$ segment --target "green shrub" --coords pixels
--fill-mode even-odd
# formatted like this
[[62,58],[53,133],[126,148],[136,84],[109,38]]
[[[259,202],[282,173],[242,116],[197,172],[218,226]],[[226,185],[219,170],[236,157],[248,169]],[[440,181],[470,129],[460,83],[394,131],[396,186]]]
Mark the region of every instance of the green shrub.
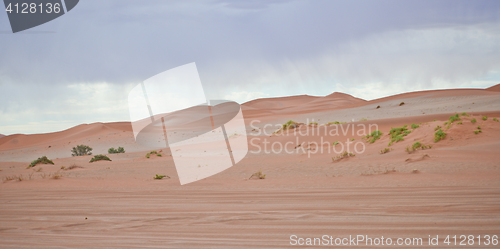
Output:
[[118,147],[118,149],[114,149],[113,147],[109,149],[108,150],[108,154],[124,153],[125,153],[125,151],[123,147]]
[[355,154],[345,151],[344,152],[340,154],[340,155],[336,157],[332,157],[332,161],[334,162],[340,160],[344,158],[353,157],[355,156]]
[[379,152],[381,153],[379,154],[385,154],[393,150],[393,148],[385,148]]
[[461,125],[462,123],[462,121],[459,121],[459,122],[456,123],[459,124]]
[[283,124],[282,128],[283,130],[292,129],[298,127],[298,123],[294,121],[290,120],[289,121],[284,124]]
[[382,107],[379,105],[375,108],[378,109]]
[[466,114],[466,112],[464,112],[460,115],[465,116],[469,117],[468,116],[470,115]]
[[493,118],[493,121],[499,122],[500,121],[496,118]]
[[484,121],[485,121],[489,118],[487,116],[483,116],[482,119]]
[[333,141],[333,146],[337,146],[335,145],[339,144],[339,141],[335,141],[334,143]]
[[71,153],[72,151],[72,156],[79,156],[88,155],[92,155],[91,151],[93,150],[92,148],[86,145],[77,145],[77,146],[72,148]]
[[472,123],[476,123],[477,121],[474,117],[471,121]]
[[31,162],[31,164],[27,167],[30,168],[36,166],[38,164],[50,164],[54,165],[53,161],[52,161],[45,156],[44,156],[42,157],[41,157]]
[[389,133],[390,133],[391,138],[391,142],[390,141],[389,146],[393,144],[392,143],[402,141],[404,141],[404,138],[402,137],[406,136],[412,132],[407,129],[407,125],[405,125],[402,127],[392,128]]
[[[376,130],[374,131],[370,134],[365,137],[365,138],[370,140],[367,140],[371,143],[373,143],[377,140],[380,139],[383,134],[380,130]],[[372,139],[368,139],[371,137],[372,137]]]
[[456,115],[450,116],[449,121],[450,119],[450,123],[452,123],[456,121],[460,120],[459,114],[454,114]]
[[[157,151],[152,151],[146,154],[146,158],[150,158],[151,153],[152,154],[156,154],[158,157],[158,155]],[[161,157],[161,154],[160,155]]]
[[481,127],[479,126],[478,125],[477,129],[481,130]]
[[152,179],[156,179],[159,180],[165,177],[168,177],[165,175],[160,175],[156,174],[156,176]]
[[[318,123],[316,122],[310,122],[309,125],[318,125]],[[294,128],[295,128],[295,127],[294,126]]]
[[477,134],[482,132],[482,130],[475,130],[474,133]]
[[104,160],[111,161],[111,159],[105,155],[95,155],[89,162],[91,163],[97,161]]
[[406,103],[402,102],[398,105],[401,106],[405,104]]
[[417,124],[412,124],[411,127],[413,129],[419,128],[419,125]]
[[434,142],[437,142],[441,140],[445,139],[447,134],[440,129],[435,133],[435,137]]
[[365,118],[361,118],[360,121],[367,121],[369,120]]

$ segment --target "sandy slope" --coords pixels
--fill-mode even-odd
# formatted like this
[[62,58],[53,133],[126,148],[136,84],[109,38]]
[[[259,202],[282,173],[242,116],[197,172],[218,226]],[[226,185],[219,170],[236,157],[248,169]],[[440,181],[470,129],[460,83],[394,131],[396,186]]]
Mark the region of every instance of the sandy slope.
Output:
[[[2,248],[64,247],[91,248],[281,248],[290,246],[290,234],[302,237],[320,237],[325,234],[337,237],[362,234],[374,237],[417,237],[427,239],[429,235],[440,235],[441,246],[445,235],[499,235],[500,227],[500,123],[492,119],[500,117],[500,92],[490,90],[445,90],[410,93],[369,101],[361,100],[345,94],[335,93],[325,97],[300,96],[256,100],[242,105],[248,124],[256,120],[260,122],[248,127],[250,152],[239,164],[210,178],[181,186],[168,148],[161,151],[164,156],[144,158],[148,149],[135,144],[129,123],[117,123],[81,125],[58,133],[31,135],[14,135],[0,138],[0,176],[6,181],[0,184],[0,242]],[[128,153],[108,155],[113,160],[89,163],[90,156],[70,157],[70,148],[82,142],[94,148],[94,154],[105,153],[109,147],[123,146]],[[263,128],[265,124],[281,124],[290,119],[303,122],[314,118],[320,125],[302,125],[298,129],[272,134],[276,127]],[[390,145],[390,128],[413,124],[420,124],[404,140]],[[382,138],[371,144],[362,139],[364,128],[371,126],[383,132]],[[43,154],[51,157],[56,165],[38,165],[31,169],[26,168],[30,161]],[[332,162],[332,157],[337,156],[348,143],[352,143],[349,148],[356,156]],[[404,150],[418,141],[433,148],[409,153]],[[444,140],[434,143],[434,129],[439,125],[448,134]],[[462,116],[448,128],[446,123],[452,114],[465,112],[470,116]],[[250,175],[261,169],[267,175],[265,180],[249,180]],[[155,174],[167,174],[171,179],[153,180]],[[352,121],[339,125],[321,125],[330,121]],[[73,164],[83,167],[70,170],[60,170]],[[355,152],[354,143],[365,148],[361,153]],[[384,147],[392,149],[389,153],[379,154]],[[333,141],[341,141],[340,145],[332,146]],[[479,125],[482,132],[474,135]],[[55,174],[63,176],[53,180]],[[286,150],[276,151],[280,146]]]

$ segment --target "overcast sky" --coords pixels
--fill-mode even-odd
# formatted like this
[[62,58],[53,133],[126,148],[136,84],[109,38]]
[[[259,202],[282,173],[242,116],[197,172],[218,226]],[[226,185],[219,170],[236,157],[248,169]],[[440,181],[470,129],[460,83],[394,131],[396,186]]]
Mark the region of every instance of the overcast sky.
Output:
[[24,133],[28,134],[63,130],[82,123],[122,121],[129,121],[127,100],[129,91],[140,82],[163,71],[195,61],[208,99],[230,99],[241,103],[256,98],[305,94],[323,96],[338,91],[369,100],[403,92],[418,90],[468,87],[481,88],[500,83],[500,1],[367,1],[269,1],[175,1],[105,0],[101,1],[81,1],[73,10],[57,19],[32,29],[12,34],[6,12],[0,11],[0,134]]

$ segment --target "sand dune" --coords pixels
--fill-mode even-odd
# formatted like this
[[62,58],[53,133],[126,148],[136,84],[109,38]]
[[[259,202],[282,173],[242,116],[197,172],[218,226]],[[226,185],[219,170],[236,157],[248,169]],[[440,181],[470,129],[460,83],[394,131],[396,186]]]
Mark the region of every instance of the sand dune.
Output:
[[[4,182],[0,184],[0,238],[3,248],[66,247],[103,247],[240,248],[282,248],[290,245],[289,237],[293,234],[304,237],[328,234],[339,237],[361,234],[372,236],[424,238],[425,246],[429,235],[439,235],[442,242],[446,235],[496,235],[500,228],[500,167],[500,121],[500,95],[498,85],[487,89],[459,89],[413,92],[367,101],[342,93],[334,93],[325,97],[299,96],[253,100],[242,105],[247,124],[249,152],[239,164],[213,176],[181,187],[169,149],[157,149],[163,156],[144,157],[150,149],[135,144],[130,122],[83,124],[57,133],[29,135],[16,134],[0,138],[0,175]],[[113,160],[89,163],[91,156],[71,157],[70,149],[77,144],[86,144],[94,148],[94,154],[107,154],[107,148],[123,146],[127,153],[107,155]],[[409,133],[399,141],[392,141],[391,128],[406,126]],[[31,160],[47,155],[54,163],[27,168]],[[287,120],[302,122],[297,128],[272,133]],[[370,143],[365,136],[376,129],[382,132],[381,138]],[[262,180],[248,179],[260,169],[267,176]],[[436,127],[447,134],[442,140],[435,142]],[[410,150],[417,141],[432,148]],[[156,174],[169,175],[169,179],[153,180]],[[457,113],[460,119],[450,123],[450,117]],[[341,158],[345,150],[356,155]],[[341,124],[324,124],[333,121],[348,122]],[[72,164],[80,167],[68,169]]]

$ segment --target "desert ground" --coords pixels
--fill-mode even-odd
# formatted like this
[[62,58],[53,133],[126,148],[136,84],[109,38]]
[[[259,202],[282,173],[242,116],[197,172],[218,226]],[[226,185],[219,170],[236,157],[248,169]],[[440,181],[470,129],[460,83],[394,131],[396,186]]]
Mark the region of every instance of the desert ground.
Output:
[[[247,129],[249,149],[247,156],[235,166],[213,176],[190,184],[180,185],[175,166],[168,148],[153,148],[163,155],[144,156],[152,149],[136,144],[130,122],[84,124],[56,133],[0,136],[0,248],[278,248],[297,247],[289,237],[315,238],[327,235],[336,238],[363,235],[374,238],[423,238],[423,245],[391,246],[410,248],[429,247],[427,238],[439,236],[439,248],[493,248],[499,245],[484,245],[484,236],[500,236],[500,101],[500,84],[486,89],[455,89],[414,92],[368,101],[342,93],[335,93],[322,97],[304,96],[258,99],[241,105]],[[93,155],[106,154],[112,161],[89,162],[91,155],[71,157],[71,149],[82,143],[93,148]],[[447,236],[474,235],[474,245],[444,244]],[[398,126],[409,132],[399,141],[393,141],[390,131]],[[54,164],[40,164],[27,168],[31,161],[46,155]],[[108,154],[109,147],[124,147],[126,153]],[[375,130],[382,132],[379,140],[365,137]],[[289,120],[295,121],[294,126],[287,129],[278,129]],[[436,142],[435,134],[439,129],[447,135]],[[263,180],[251,175],[259,171],[266,175]],[[350,143],[351,156],[342,154]],[[152,179],[157,174],[169,176],[160,180]],[[419,141],[421,146],[413,147]]]

